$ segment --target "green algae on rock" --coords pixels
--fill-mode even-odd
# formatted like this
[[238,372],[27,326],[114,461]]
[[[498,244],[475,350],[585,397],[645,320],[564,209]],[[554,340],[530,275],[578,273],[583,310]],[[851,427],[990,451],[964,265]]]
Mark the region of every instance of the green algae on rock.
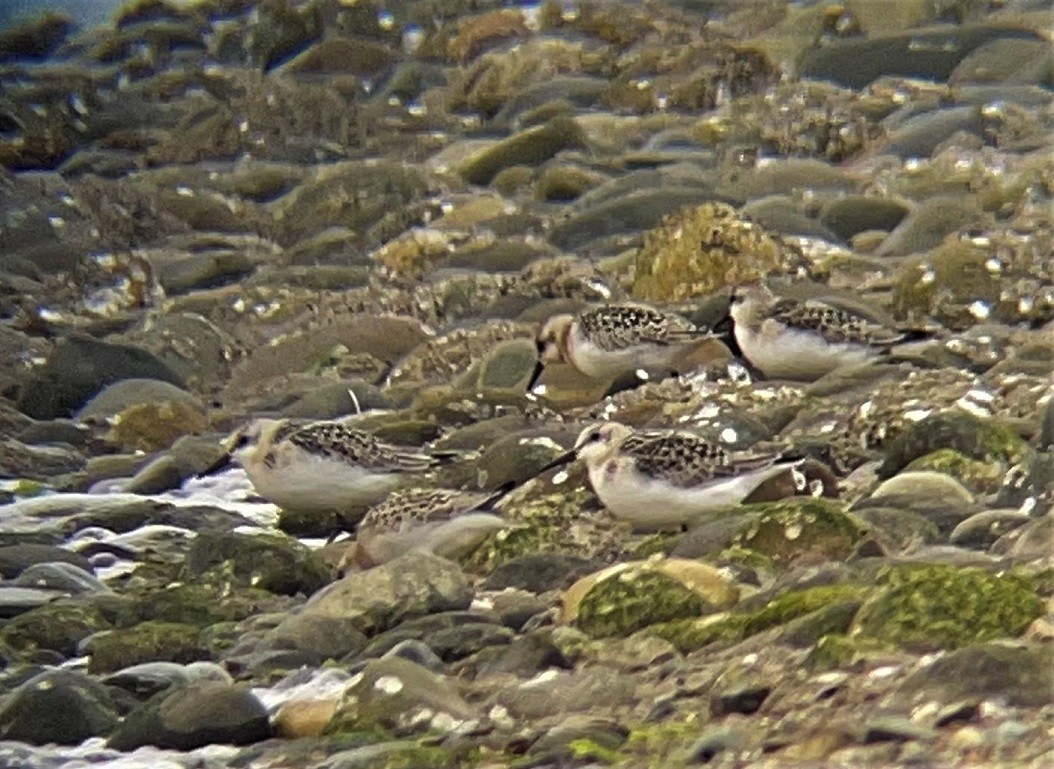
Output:
[[[687,653],[719,641],[732,642],[738,641],[776,626],[789,623],[793,620],[813,615],[816,622],[812,629],[822,636],[824,632],[837,632],[839,628],[846,629],[856,609],[846,619],[847,607],[858,606],[865,592],[862,586],[845,584],[816,587],[790,592],[773,600],[765,607],[755,612],[733,612],[700,619],[685,619],[653,625],[648,631],[671,642],[681,653]],[[819,612],[827,612],[832,607],[838,607],[838,611],[831,615],[820,616]]]
[[772,273],[785,272],[799,258],[789,246],[781,244],[760,227],[741,217],[735,209],[723,203],[709,202],[698,206],[683,208],[665,217],[659,225],[644,235],[644,243],[638,253],[632,294],[637,299],[657,301],[679,301],[712,293],[725,288],[754,282]]
[[738,601],[740,591],[726,576],[712,566],[687,559],[665,559],[656,558],[647,561],[617,564],[582,578],[565,591],[561,616],[562,621],[572,623],[592,637],[624,636],[653,624],[708,614],[730,607]]
[[745,506],[743,513],[759,513],[751,516],[749,522],[734,539],[733,544],[767,557],[775,566],[783,568],[796,564],[803,564],[817,561],[842,560],[849,556],[854,546],[864,535],[864,526],[838,503],[824,499],[798,497],[777,502]]
[[180,623],[148,621],[132,627],[100,633],[91,639],[89,672],[94,674],[111,672],[136,664],[155,661],[170,661],[180,663],[188,663],[209,658],[209,652],[201,640],[201,631],[199,627]]
[[995,462],[987,462],[971,458],[959,451],[949,448],[939,449],[914,460],[906,466],[905,471],[933,471],[949,474],[975,493],[990,493],[998,490],[1006,470]]
[[28,653],[40,649],[50,650],[68,657],[75,656],[79,642],[93,633],[110,628],[111,624],[97,607],[89,603],[55,602],[24,613],[8,621],[0,631],[0,642],[7,643],[15,652]]
[[585,146],[585,136],[575,120],[566,116],[558,116],[543,125],[526,129],[499,142],[467,160],[459,170],[465,180],[474,184],[488,184],[498,172],[507,167],[520,165],[533,166],[550,159],[562,150]]
[[330,581],[329,569],[319,554],[290,537],[273,534],[243,534],[236,532],[202,532],[193,542],[184,562],[184,574],[188,580],[196,580],[222,564],[229,564],[231,573],[241,585],[286,595],[304,594],[309,595],[322,587]]
[[887,446],[885,460],[879,471],[879,478],[890,478],[915,460],[943,449],[955,450],[968,458],[985,463],[999,462],[1008,466],[1016,464],[1024,459],[1029,450],[1026,442],[1009,427],[996,421],[983,419],[961,410],[949,410],[928,416],[916,422],[910,422]]
[[973,643],[1018,636],[1043,612],[1044,601],[1035,591],[1031,581],[1016,574],[995,575],[976,568],[961,568],[935,564],[922,566],[895,566],[880,575],[876,591],[865,601],[854,621],[849,636],[871,638],[919,650],[954,649]]
[[598,583],[583,599],[578,608],[577,626],[589,635],[596,637],[625,635],[658,622],[701,615],[712,609],[702,597],[674,579],[660,573],[651,571],[642,571],[609,579]]

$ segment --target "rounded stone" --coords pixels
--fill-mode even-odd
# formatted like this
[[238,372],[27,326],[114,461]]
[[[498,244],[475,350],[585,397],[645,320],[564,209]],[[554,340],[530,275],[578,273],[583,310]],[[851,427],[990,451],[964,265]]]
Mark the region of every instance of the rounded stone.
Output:
[[0,707],[0,738],[40,745],[52,743],[71,745],[78,744],[89,738],[108,734],[118,721],[115,708],[104,686],[89,676],[73,671],[55,670],[42,673],[25,682],[9,695]]

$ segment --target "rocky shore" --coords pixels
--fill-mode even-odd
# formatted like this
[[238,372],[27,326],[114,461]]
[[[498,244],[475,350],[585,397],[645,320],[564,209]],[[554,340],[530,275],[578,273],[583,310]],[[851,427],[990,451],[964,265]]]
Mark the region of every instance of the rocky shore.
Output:
[[[451,767],[1046,767],[1054,763],[1054,60],[1050,3],[1033,0],[551,2],[521,7],[492,0],[209,0],[190,6],[140,0],[95,29],[58,15],[0,34],[0,758],[3,766],[434,768]],[[255,416],[352,420],[390,443],[463,453],[432,480],[445,488],[491,491],[518,482],[500,508],[514,525],[457,562],[415,551],[372,569],[336,576],[361,510],[305,515],[261,501],[240,469],[201,476],[221,458],[223,437]],[[609,300],[648,302],[710,327],[726,316],[732,290],[761,279],[804,296],[833,296],[928,337],[863,366],[836,370],[813,382],[766,380],[718,344],[676,376],[630,388],[551,364],[531,394],[537,328],[548,317]],[[680,533],[634,533],[603,510],[579,464],[534,478],[588,423],[608,418],[634,427],[687,429],[735,449],[777,447],[811,459],[828,474],[807,496],[759,495]]]

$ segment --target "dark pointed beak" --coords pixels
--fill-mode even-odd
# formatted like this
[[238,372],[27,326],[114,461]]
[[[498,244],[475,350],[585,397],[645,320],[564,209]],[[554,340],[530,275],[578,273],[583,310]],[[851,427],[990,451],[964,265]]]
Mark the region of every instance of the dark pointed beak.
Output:
[[532,391],[537,381],[540,377],[545,368],[545,365],[540,358],[536,363],[533,373],[527,385],[526,390],[529,394]]
[[544,466],[536,473],[536,477],[541,475],[546,472],[555,468],[568,464],[577,458],[577,450],[573,449],[560,455]]

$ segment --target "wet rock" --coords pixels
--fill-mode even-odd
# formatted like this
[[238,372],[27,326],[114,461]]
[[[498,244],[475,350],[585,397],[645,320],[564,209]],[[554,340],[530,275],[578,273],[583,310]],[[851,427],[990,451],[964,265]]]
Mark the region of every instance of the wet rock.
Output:
[[582,715],[571,715],[561,723],[550,729],[531,745],[528,754],[534,763],[540,764],[549,763],[558,765],[564,762],[595,757],[600,760],[613,755],[629,736],[629,731],[613,720]]
[[655,623],[710,614],[732,605],[738,600],[738,589],[714,568],[692,561],[672,559],[663,561],[620,564],[579,580],[565,592],[562,617],[565,622],[574,622],[577,627],[593,637],[624,636]]
[[361,673],[362,677],[348,688],[326,731],[332,735],[364,728],[377,727],[394,730],[398,733],[412,733],[426,731],[446,733],[480,717],[475,709],[463,699],[452,684],[445,679],[405,659],[389,658],[368,663]]
[[47,588],[2,585],[0,589],[0,618],[7,618],[14,617],[46,605],[70,594],[65,591]]
[[273,723],[276,734],[280,737],[291,739],[306,737],[315,737],[321,735],[336,711],[339,700],[333,699],[292,700],[283,704],[274,716]]
[[145,700],[172,686],[181,686],[197,680],[208,680],[223,683],[234,683],[229,674],[219,665],[209,662],[194,662],[186,665],[167,661],[156,661],[143,663],[121,668],[102,678],[104,684],[128,692],[141,700]]
[[732,713],[740,713],[748,715],[756,713],[761,707],[771,691],[771,687],[760,683],[742,683],[719,690],[711,700],[711,714],[717,718]]
[[974,515],[958,524],[949,536],[949,542],[954,545],[982,550],[986,549],[1002,536],[1032,520],[1029,515],[1018,510],[1003,509],[987,511]]
[[512,642],[516,636],[512,631],[505,627],[488,622],[478,622],[458,625],[432,634],[428,639],[428,646],[444,661],[454,661],[463,659],[486,649],[505,646]]
[[906,468],[906,472],[927,471],[935,471],[951,475],[975,493],[988,493],[997,489],[1005,474],[1005,469],[997,462],[984,462],[972,459],[953,449],[941,449],[912,461]]
[[143,378],[157,379],[182,387],[183,379],[163,362],[147,351],[135,347],[106,343],[84,336],[75,335],[62,340],[56,346],[42,368],[28,379],[19,398],[18,407],[33,418],[44,419],[68,416],[105,385],[124,379]]
[[559,700],[563,714],[586,713],[596,717],[614,713],[634,697],[634,685],[632,680],[613,668],[597,666],[571,671],[547,671],[531,680],[517,683],[502,689],[494,695],[494,702],[504,707],[513,718],[529,719],[548,717],[552,712],[552,703]]
[[688,750],[687,756],[689,760],[698,763],[708,764],[724,752],[737,752],[745,747],[747,743],[747,736],[739,729],[716,726],[704,728],[703,734],[698,737]]
[[38,587],[67,592],[71,594],[85,593],[108,592],[109,588],[90,572],[67,562],[56,561],[33,564],[20,572],[12,584],[29,587]]
[[79,471],[84,466],[84,458],[79,453],[61,445],[37,446],[23,444],[16,440],[10,439],[0,443],[0,472],[8,476],[30,480],[48,481],[54,477]]
[[[413,212],[408,207],[411,201],[420,199],[428,190],[428,181],[422,173],[408,166],[392,163],[343,162],[322,167],[291,192],[271,204],[276,240],[287,246],[328,227],[343,226],[362,232],[387,221],[386,217],[398,213],[412,216]],[[394,232],[402,232],[403,226],[393,227]]]
[[940,196],[924,201],[906,215],[891,232],[874,253],[879,256],[898,256],[920,253],[937,247],[947,235],[959,231],[983,218],[976,203],[968,198]]
[[[917,514],[936,526],[941,534],[946,535],[958,524],[978,511],[973,495],[961,484],[949,475],[928,471],[908,472],[904,471],[880,484],[869,496],[855,505],[854,510],[866,515],[866,509],[874,507],[896,509],[902,512]],[[915,526],[916,534],[926,538],[925,529]],[[894,522],[894,517],[886,516],[886,524]],[[902,523],[908,523],[910,519],[904,519]]]
[[712,193],[696,186],[676,186],[672,184],[658,189],[623,190],[618,185],[618,191],[625,194],[615,194],[604,185],[592,191],[595,197],[586,194],[575,202],[575,208],[564,221],[559,222],[549,233],[550,242],[567,251],[583,249],[595,242],[601,242],[607,238],[636,241],[639,233],[657,226],[665,216],[686,206],[696,206],[713,197]]
[[116,750],[127,751],[146,745],[177,750],[190,750],[210,744],[226,744],[243,745],[267,739],[271,734],[267,711],[261,702],[246,688],[209,682],[196,682],[172,692],[164,691],[140,706],[126,717],[107,744]]
[[194,626],[168,622],[144,622],[130,628],[123,628],[93,635],[87,643],[87,650],[90,654],[89,673],[110,673],[125,666],[156,661],[167,661],[179,663],[188,663],[208,658],[208,652],[200,638],[200,629]]
[[530,340],[522,339],[505,342],[495,346],[487,356],[475,367],[469,370],[456,386],[475,391],[502,390],[524,392],[533,372],[537,358],[537,352],[534,345]]
[[1042,612],[1043,601],[1028,580],[1012,574],[992,575],[978,569],[938,565],[892,567],[878,578],[878,591],[865,601],[855,619],[851,633],[923,650],[961,647],[972,643],[1017,636]]
[[871,719],[866,723],[863,738],[864,743],[870,743],[886,741],[905,741],[914,740],[933,741],[938,735],[936,731],[927,727],[918,725],[908,719],[896,716],[880,716]]
[[28,425],[16,438],[19,442],[31,445],[64,444],[77,447],[85,447],[88,443],[91,436],[89,429],[70,420],[50,420],[45,422],[34,422]]
[[760,227],[745,220],[731,207],[721,203],[709,203],[693,208],[686,208],[664,219],[662,224],[646,234],[643,246],[637,255],[633,291],[635,297],[646,300],[679,301],[712,293],[724,288],[755,282],[769,274],[786,271],[796,259],[787,248],[779,243]]
[[913,30],[900,34],[869,39],[857,38],[838,41],[808,52],[798,67],[799,77],[831,80],[852,88],[860,88],[883,76],[902,76],[944,81],[948,79],[958,64],[977,47],[996,39],[1029,40],[1035,34],[1027,30],[993,26],[976,25],[956,28],[952,30],[936,29],[928,31]]
[[863,538],[864,532],[861,525],[837,503],[827,500],[807,498],[793,498],[788,500],[747,507],[745,513],[755,512],[733,540],[733,544],[764,556],[780,567],[843,559],[851,553],[854,545]]
[[382,79],[387,71],[397,61],[397,54],[391,47],[365,39],[339,38],[332,38],[315,44],[284,64],[279,70],[284,73],[302,75],[333,75],[346,74],[375,79]]
[[543,630],[516,637],[505,646],[493,649],[493,653],[477,661],[478,677],[483,678],[493,675],[511,674],[524,678],[529,678],[549,668],[570,668],[571,664],[554,643],[549,632]]
[[542,552],[522,555],[511,559],[497,566],[488,576],[483,586],[489,590],[502,590],[510,588],[517,588],[536,594],[568,587],[579,578],[594,570],[596,564],[585,558],[571,554]]
[[[933,544],[943,541],[948,530],[942,531],[938,524],[930,520],[924,515],[909,509],[883,506],[881,499],[871,499],[863,501],[853,508],[853,512],[868,528],[872,537],[889,552],[896,553],[905,551],[920,544]],[[962,511],[957,511],[949,520],[962,520]]]
[[67,658],[75,656],[80,642],[95,632],[111,627],[111,623],[97,607],[86,603],[56,602],[26,612],[8,622],[0,631],[0,638],[16,650],[27,653],[39,650],[51,650]]
[[810,637],[823,635],[824,631],[837,632],[840,627],[844,630],[855,615],[864,594],[863,588],[853,585],[828,585],[787,592],[756,611],[737,610],[726,614],[695,620],[682,620],[652,626],[649,631],[669,641],[682,653],[689,653],[709,644],[721,641],[738,641],[780,625],[786,625],[781,636],[793,645]]
[[996,39],[979,46],[960,61],[949,77],[949,82],[953,84],[978,83],[995,83],[1016,84],[1025,83],[1050,84],[1054,75],[1054,63],[1051,59],[1049,47],[1040,41],[1005,39]]
[[289,537],[267,534],[243,534],[235,532],[202,532],[196,537],[187,554],[184,567],[185,578],[195,580],[208,570],[223,569],[242,584],[285,595],[312,594],[330,581],[329,569],[318,554]]
[[369,634],[392,626],[404,620],[440,611],[464,609],[471,603],[472,593],[466,577],[456,565],[444,559],[421,552],[411,552],[370,571],[352,573],[313,596],[303,610],[304,615],[344,618],[354,621],[360,630]]
[[1012,466],[1023,459],[1027,451],[1027,445],[1014,431],[994,420],[985,420],[961,411],[949,411],[932,415],[913,423],[891,442],[886,451],[885,460],[879,471],[880,477],[889,478],[913,461],[941,449],[952,449],[968,457],[985,462],[1002,462]]
[[202,406],[188,404],[184,401],[161,401],[130,406],[111,420],[111,427],[104,438],[107,443],[122,450],[154,451],[167,448],[180,438],[205,432],[209,429],[209,421]]
[[484,185],[490,182],[496,173],[505,168],[516,165],[535,166],[551,158],[561,150],[584,146],[584,137],[581,130],[573,119],[565,117],[557,117],[543,125],[526,129],[503,140],[468,160],[459,170],[464,179],[470,183]]
[[295,614],[285,619],[273,629],[266,633],[261,642],[265,648],[278,649],[291,649],[316,654],[322,659],[338,659],[359,653],[367,645],[367,638],[356,626],[355,619],[299,614]]
[[[79,568],[90,574],[94,572],[90,562],[82,556],[63,548],[47,545],[26,543],[24,544],[0,547],[0,575],[7,579],[16,577],[29,567],[36,564],[55,562],[61,562],[70,564]],[[8,508],[4,511],[10,515],[14,514],[15,510]]]
[[336,382],[324,384],[304,394],[283,410],[283,416],[297,418],[321,420],[338,418],[351,413],[370,410],[389,410],[392,406],[391,399],[379,388],[359,378],[352,378]]
[[820,221],[847,242],[854,236],[862,232],[873,230],[892,231],[901,221],[909,210],[903,202],[894,199],[849,195],[831,201],[823,210],[820,216]]
[[76,745],[89,738],[108,734],[118,722],[115,708],[105,687],[89,676],[73,671],[55,670],[42,673],[25,682],[7,697],[0,707],[0,735],[6,740],[14,740],[39,745],[51,744]]
[[1011,707],[1038,707],[1049,703],[1049,692],[1054,684],[1054,662],[1049,645],[982,643],[956,650],[938,657],[910,675],[882,703],[906,711],[935,700],[938,704],[948,704],[967,700],[974,701],[998,698]]
[[152,353],[185,381],[187,387],[196,393],[211,392],[220,382],[224,382],[229,378],[233,361],[237,359],[237,351],[235,341],[229,334],[201,315],[189,312],[171,312],[154,319],[149,330],[133,332],[124,337],[127,341]]

